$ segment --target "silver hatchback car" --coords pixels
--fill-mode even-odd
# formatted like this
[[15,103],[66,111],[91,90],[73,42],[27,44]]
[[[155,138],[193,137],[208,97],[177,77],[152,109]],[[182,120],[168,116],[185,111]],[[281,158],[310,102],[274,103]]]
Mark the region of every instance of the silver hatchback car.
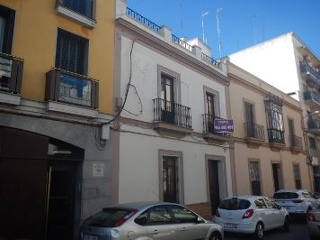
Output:
[[151,240],[155,239],[160,240],[191,240],[195,239],[214,240],[224,240],[224,235],[222,227],[210,221],[206,220],[191,210],[184,206],[179,204],[162,202],[158,203],[142,202],[136,202],[132,203],[120,204],[115,206],[103,208],[101,211],[84,221],[80,229],[80,240]]

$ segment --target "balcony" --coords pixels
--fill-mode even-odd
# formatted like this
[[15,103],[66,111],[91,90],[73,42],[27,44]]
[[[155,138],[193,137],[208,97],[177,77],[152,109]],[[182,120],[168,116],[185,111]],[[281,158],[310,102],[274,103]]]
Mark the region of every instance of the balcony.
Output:
[[19,58],[6,54],[0,52],[0,102],[8,104],[18,105],[20,102],[21,96],[20,98],[21,88],[23,68],[23,60]]
[[320,120],[316,119],[314,119],[310,118],[310,120],[309,118],[307,123],[308,127],[308,131],[311,133],[318,135],[320,135]]
[[90,112],[94,111],[94,116],[98,106],[98,102],[99,84],[96,80],[80,75],[70,72],[65,71],[61,69],[55,68],[46,73],[46,85],[45,100],[48,101],[49,107],[48,105],[49,110],[55,110],[65,112],[70,112],[72,107],[75,111],[71,111],[74,113],[78,112],[75,108],[80,110],[79,114],[91,116],[92,115]]
[[284,131],[283,131],[276,129],[268,129],[268,134],[269,144],[271,148],[277,149],[281,149],[285,147]]
[[154,109],[153,108],[154,120],[154,127],[160,134],[171,135],[178,137],[182,137],[186,135],[191,133],[192,129],[192,124],[191,111],[190,107],[188,107],[172,102],[159,98],[155,98],[157,99],[153,99],[153,103]]
[[313,107],[314,108],[318,108],[320,105],[320,94],[314,91],[308,91],[304,92],[304,99],[310,103]]
[[222,133],[215,130],[215,124],[214,126],[215,120],[215,119],[224,120],[228,121],[227,120],[213,115],[207,114],[203,114],[203,130],[204,138],[209,142],[214,142],[220,144],[225,143],[223,142],[228,142],[230,138],[230,134],[227,132]]
[[255,123],[251,122],[246,122],[245,124],[244,122],[245,132],[246,133],[245,137],[248,145],[254,146],[258,146],[263,144],[265,141],[264,127],[263,125],[259,125]]
[[300,72],[302,76],[306,81],[309,86],[312,87],[319,86],[320,84],[320,73],[315,69],[310,66],[305,62],[300,61]]
[[293,152],[302,152],[303,150],[302,137],[300,137],[295,135],[291,135],[289,136],[290,142],[290,150]]

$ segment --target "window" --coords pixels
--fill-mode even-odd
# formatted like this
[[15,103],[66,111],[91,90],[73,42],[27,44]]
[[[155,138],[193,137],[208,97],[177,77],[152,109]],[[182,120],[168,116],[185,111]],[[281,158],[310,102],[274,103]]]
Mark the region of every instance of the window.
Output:
[[294,164],[293,167],[293,172],[295,184],[295,188],[298,189],[302,188],[301,187],[301,182],[300,169],[298,164]]
[[158,206],[151,208],[149,211],[149,222],[151,225],[155,225],[172,223],[172,218],[169,211],[168,210],[165,206]]
[[283,121],[282,104],[282,100],[276,97],[277,96],[271,96],[270,94],[265,102],[265,106],[267,118],[268,133],[269,139],[270,142],[274,142],[283,144],[285,143],[284,138],[284,126]]
[[57,68],[59,68],[76,73],[83,75],[86,75],[87,71],[87,67],[88,45],[88,40],[76,35],[63,30],[59,28],[58,33],[56,56],[56,60],[55,64]]
[[11,54],[11,51],[13,39],[14,21],[15,15],[15,11],[1,5],[0,6],[0,52]]
[[198,216],[189,210],[189,209],[178,206],[171,206],[171,211],[173,215],[174,219],[176,223],[193,223],[197,222]]
[[263,199],[256,199],[254,202],[257,208],[267,208],[267,206]]
[[86,16],[90,18],[93,18],[93,10],[94,0],[60,0],[60,2],[62,1],[64,6],[74,11]]
[[317,148],[317,146],[315,138],[311,137],[309,137],[309,145],[310,149],[316,150]]
[[211,92],[206,92],[206,106],[207,120],[207,124],[208,132],[213,132],[214,130],[214,119],[216,115],[215,114],[215,105],[214,100],[215,102],[215,98],[214,94],[210,93]]
[[261,195],[261,190],[260,175],[259,166],[259,162],[254,161],[250,161],[252,162],[249,162],[249,170],[251,185],[252,194],[255,195]]

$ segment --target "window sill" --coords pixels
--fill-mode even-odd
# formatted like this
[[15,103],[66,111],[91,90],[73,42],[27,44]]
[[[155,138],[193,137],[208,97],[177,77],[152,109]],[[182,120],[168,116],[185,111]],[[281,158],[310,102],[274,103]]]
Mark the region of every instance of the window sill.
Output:
[[90,28],[92,29],[96,27],[96,21],[76,12],[73,11],[61,5],[58,5],[56,8],[56,12],[59,14],[64,16],[70,19],[74,20],[78,22],[86,27]]
[[47,110],[49,111],[60,112],[75,115],[87,117],[92,118],[96,118],[98,115],[98,111],[94,109],[90,109],[85,107],[75,106],[69,104],[57,102],[48,101],[47,104]]
[[0,92],[0,103],[9,104],[9,105],[13,105],[17,106],[20,105],[21,99],[20,95],[15,94],[11,93],[4,92]]

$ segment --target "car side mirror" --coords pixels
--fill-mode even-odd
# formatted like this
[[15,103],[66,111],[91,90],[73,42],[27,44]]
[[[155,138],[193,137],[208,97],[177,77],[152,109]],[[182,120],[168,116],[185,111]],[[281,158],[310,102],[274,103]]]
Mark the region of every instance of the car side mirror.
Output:
[[196,222],[196,223],[200,224],[198,223],[204,223],[204,221],[201,217],[197,217]]

